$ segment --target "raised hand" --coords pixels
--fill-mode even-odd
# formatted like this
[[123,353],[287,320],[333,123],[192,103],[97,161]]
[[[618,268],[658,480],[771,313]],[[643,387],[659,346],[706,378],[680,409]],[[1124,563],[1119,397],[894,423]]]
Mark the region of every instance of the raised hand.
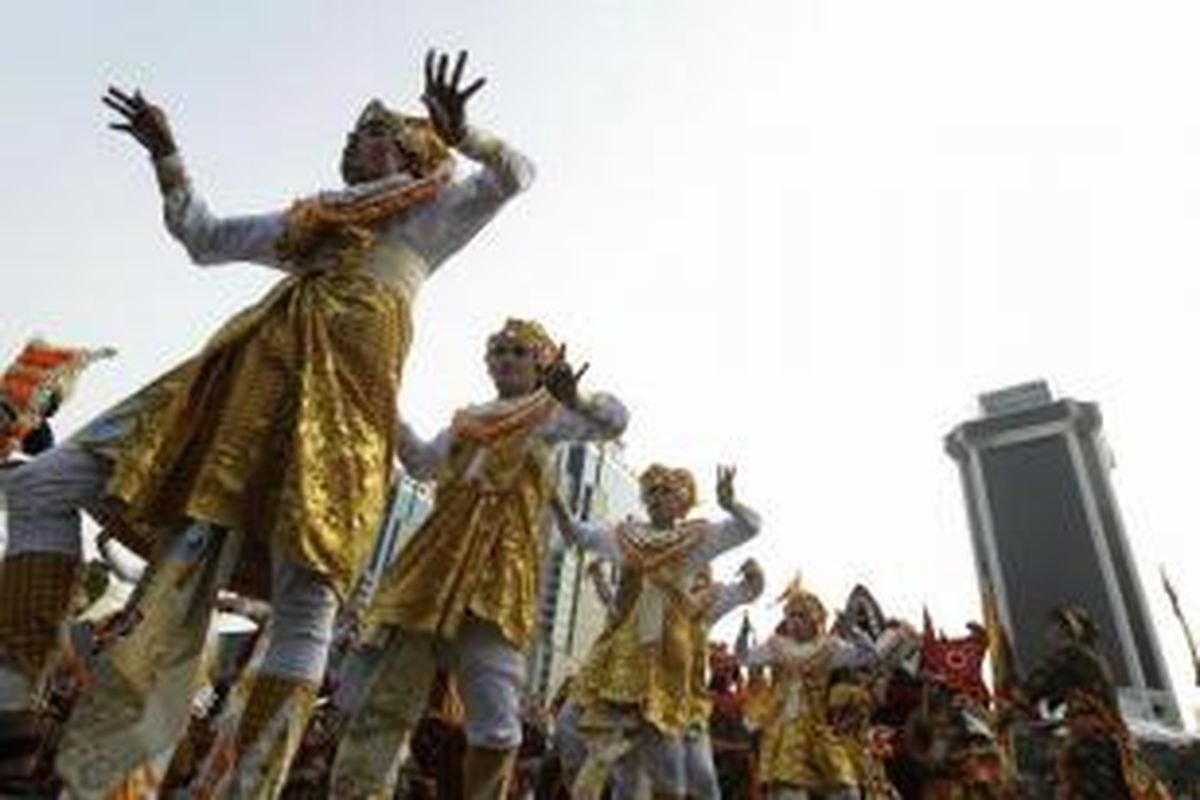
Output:
[[719,506],[726,511],[732,511],[736,503],[736,498],[734,486],[734,482],[736,475],[736,467],[731,466],[718,466],[717,471],[717,497]]
[[570,513],[556,490],[550,497],[550,508],[562,539],[570,546],[575,547],[578,543],[574,534],[573,522]]
[[448,76],[449,56],[431,49],[426,55],[424,67],[425,85],[421,99],[425,106],[436,131],[443,141],[452,146],[459,144],[466,135],[466,102],[486,84],[486,78],[478,77],[464,88],[460,89],[468,54],[466,50],[458,52],[452,73]]
[[542,369],[541,374],[541,383],[556,400],[565,407],[574,410],[579,408],[580,404],[578,385],[580,380],[589,368],[590,364],[585,364],[576,372],[571,366],[566,357],[566,345],[563,345],[552,363]]
[[741,566],[739,571],[746,583],[756,598],[760,595],[765,587],[765,576],[761,565],[753,558],[748,558]]
[[166,115],[160,108],[147,102],[139,90],[130,95],[115,87],[110,86],[101,101],[121,117],[122,121],[109,124],[109,128],[127,133],[142,145],[153,158],[157,159],[172,155],[177,149]]

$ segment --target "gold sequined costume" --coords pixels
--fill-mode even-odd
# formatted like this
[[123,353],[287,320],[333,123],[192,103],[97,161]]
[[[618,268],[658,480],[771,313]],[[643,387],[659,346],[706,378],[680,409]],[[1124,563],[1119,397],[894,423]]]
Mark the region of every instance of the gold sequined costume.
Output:
[[760,772],[763,782],[819,791],[857,785],[857,777],[854,764],[843,742],[829,726],[826,716],[826,697],[830,669],[824,658],[819,655],[802,666],[778,664],[772,666],[772,688],[769,712],[763,726]]
[[451,639],[467,616],[494,623],[511,644],[524,649],[531,641],[534,632],[541,547],[539,527],[551,486],[550,447],[530,433],[552,415],[557,403],[542,389],[517,403],[506,404],[488,412],[459,412],[451,427],[452,445],[439,471],[434,509],[416,534],[405,545],[386,574],[370,609],[370,622]]
[[369,550],[389,479],[398,377],[411,337],[410,309],[402,298],[375,278],[347,269],[286,279],[261,302],[233,318],[198,355],[156,381],[132,399],[138,407],[132,429],[116,450],[110,493],[124,502],[126,543],[145,556],[154,555],[160,532],[188,517],[246,532],[246,548],[234,586],[265,596],[270,551],[274,549],[324,575],[344,598]]
[[701,526],[685,522],[674,529],[671,536],[647,536],[645,527],[633,522],[620,525],[615,533],[624,558],[612,621],[595,643],[575,683],[576,700],[584,709],[581,730],[604,728],[613,724],[612,711],[622,709],[634,712],[634,718],[671,735],[681,734],[699,711],[693,695],[695,677],[694,660],[706,657],[696,646],[693,625],[699,612],[688,593],[687,556],[703,534]]
[[[771,691],[761,723],[760,774],[765,784],[818,792],[833,791],[856,786],[858,781],[855,765],[845,743],[829,724],[827,702],[832,671],[846,662],[850,647],[836,637],[825,633],[826,610],[817,595],[802,589],[797,579],[785,592],[784,628],[750,654],[750,662],[769,666],[771,671]],[[807,633],[795,635],[788,631],[799,626],[807,628]]]

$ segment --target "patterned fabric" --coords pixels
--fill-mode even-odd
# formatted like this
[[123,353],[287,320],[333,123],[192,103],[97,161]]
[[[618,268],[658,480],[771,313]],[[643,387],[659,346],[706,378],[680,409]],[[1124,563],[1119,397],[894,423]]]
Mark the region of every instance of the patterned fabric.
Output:
[[[928,731],[928,736],[909,738],[910,747],[921,737],[926,757],[923,766],[925,777],[923,791],[930,800],[1012,800],[1015,796],[1014,775],[1009,773],[998,742],[993,735],[989,709],[971,704],[968,698],[947,695],[930,700],[927,711],[912,720]],[[909,733],[918,728],[915,723]]]
[[856,771],[845,744],[829,725],[827,719],[827,696],[830,668],[824,649],[813,647],[816,656],[797,666],[782,664],[772,666],[772,686],[770,706],[763,724],[760,757],[760,770],[763,781],[769,785],[784,785],[812,791],[833,791],[858,784]]
[[237,745],[239,751],[244,751],[256,745],[269,725],[276,719],[280,711],[293,696],[308,696],[310,702],[315,697],[316,687],[311,683],[268,674],[259,674],[255,678],[238,730]]
[[0,376],[0,461],[7,459],[21,444],[25,437],[37,429],[70,392],[80,373],[94,361],[115,355],[111,349],[92,350],[54,346],[40,339],[33,339],[25,345],[15,361]]
[[104,796],[104,800],[144,800],[148,798],[156,797],[162,783],[155,765],[147,763],[140,766],[127,776],[119,786]]
[[877,741],[869,723],[874,702],[870,690],[862,685],[845,682],[834,684],[829,693],[827,714],[836,731],[841,738],[854,769],[861,800],[900,800],[900,795],[888,778],[882,760],[882,753],[877,750]]
[[679,494],[688,508],[695,504],[697,497],[697,490],[694,477],[689,470],[682,468],[672,468],[659,464],[653,464],[642,472],[639,478],[639,487],[643,495],[657,487],[663,487]]
[[983,662],[989,651],[989,636],[986,629],[974,624],[968,625],[968,635],[952,639],[942,634],[935,634],[932,623],[927,614],[922,637],[920,660],[920,671],[922,676],[949,687],[954,694],[965,696],[978,706],[985,707],[990,705],[991,695],[982,677]]
[[371,99],[354,125],[357,131],[375,122],[383,123],[397,139],[403,148],[413,159],[419,173],[423,175],[430,175],[453,164],[453,155],[438,135],[432,123],[427,119],[406,115],[389,108],[378,99]]
[[1073,637],[1055,647],[1032,672],[1017,695],[1017,700],[1030,709],[1042,701],[1053,707],[1065,707],[1064,721],[1067,737],[1057,756],[1061,797],[1088,800],[1099,797],[1132,800],[1160,800],[1170,797],[1170,793],[1151,771],[1138,752],[1120,713],[1110,667],[1094,640],[1094,631],[1087,630],[1091,623],[1077,611],[1070,610],[1063,616]]
[[131,773],[169,751],[184,733],[190,717],[194,693],[202,684],[210,613],[218,588],[226,583],[239,554],[240,536],[197,524],[178,536],[144,583],[136,608],[137,624],[108,648],[94,671],[95,687],[84,695],[69,717],[58,751],[56,768],[72,796],[99,797],[121,786]]
[[502,340],[509,340],[520,344],[532,350],[536,361],[539,365],[546,366],[553,362],[558,353],[558,347],[554,340],[539,322],[532,320],[510,318],[505,321],[503,328],[489,337],[489,348]]
[[64,554],[29,552],[13,556],[0,563],[0,658],[28,679],[33,687],[38,684],[52,661],[61,636],[61,625],[66,618],[80,569],[80,561]]
[[218,740],[214,747],[217,756],[207,767],[215,761],[224,769],[206,769],[189,796],[199,799],[208,797],[235,797],[241,800],[264,800],[278,796],[285,782],[288,767],[301,742],[316,697],[317,687],[309,682],[261,673],[251,677],[250,690],[233,740]]
[[1059,753],[1058,768],[1060,783],[1060,796],[1065,799],[1122,798],[1129,800],[1170,800],[1170,793],[1149,768],[1138,752],[1120,715],[1100,695],[1081,689],[1068,692],[1066,699],[1067,710],[1065,721],[1068,732],[1067,740]]
[[262,597],[270,583],[270,551],[322,574],[342,597],[346,597],[371,545],[390,476],[397,384],[411,335],[409,309],[399,296],[373,277],[353,271],[311,273],[282,281],[264,300],[232,319],[200,353],[125,402],[133,407],[132,431],[116,443],[110,493],[126,503],[123,516],[130,524],[117,530],[123,541],[144,556],[152,557],[160,531],[186,517],[246,532],[246,548],[233,588]]
[[705,648],[697,647],[693,624],[698,611],[687,592],[687,555],[699,540],[687,524],[679,526],[679,535],[670,539],[639,538],[633,526],[625,526],[617,532],[625,558],[612,621],[596,641],[576,681],[575,699],[584,709],[580,729],[596,731],[629,725],[631,716],[669,735],[680,735],[695,718],[697,707],[693,694],[696,684],[694,660],[699,659],[701,671],[706,657]]
[[348,272],[357,269],[371,247],[378,243],[373,227],[435,197],[440,187],[452,174],[450,163],[447,168],[429,177],[399,184],[389,190],[367,197],[344,200],[321,196],[298,201],[289,209],[286,229],[274,247],[281,260],[295,264],[303,263],[325,250],[332,250],[340,267]]
[[616,765],[619,760],[632,750],[635,744],[635,733],[631,731],[612,731],[589,739],[587,758],[581,767],[570,790],[572,800],[599,800],[605,796],[605,790]]
[[697,611],[689,621],[689,631],[692,645],[691,662],[690,693],[691,708],[689,726],[702,730],[707,728],[713,709],[713,702],[708,685],[707,668],[709,660],[709,624],[702,609]]
[[555,407],[547,396],[541,393],[502,418],[482,420],[461,412],[455,419],[449,453],[438,474],[437,491],[432,511],[418,531],[409,539],[383,577],[368,616],[372,623],[397,626],[411,632],[431,633],[446,639],[454,638],[468,614],[495,624],[510,643],[523,650],[534,637],[541,547],[541,521],[550,495],[552,470],[549,464],[549,448],[531,434]]
[[506,797],[518,750],[492,750],[475,747],[468,747],[464,762],[464,777],[463,796],[464,800],[492,800]]
[[408,635],[402,631],[389,631],[383,652],[369,681],[369,693],[347,726],[336,756],[332,781],[332,796],[349,800],[382,800],[393,797],[398,778],[402,750],[416,727],[428,703],[436,672],[433,644],[428,635]]

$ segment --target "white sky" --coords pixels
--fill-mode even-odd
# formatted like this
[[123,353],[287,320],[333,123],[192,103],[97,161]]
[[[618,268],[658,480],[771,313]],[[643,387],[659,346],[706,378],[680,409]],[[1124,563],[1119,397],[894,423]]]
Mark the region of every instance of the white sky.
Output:
[[276,2],[240,3],[23,3],[8,10],[0,37],[0,202],[4,247],[0,350],[10,354],[34,330],[67,342],[117,345],[122,359],[93,370],[62,418],[75,425],[194,350],[223,317],[254,300],[274,277],[253,267],[195,270],[161,228],[153,177],[134,145],[107,131],[99,97],[108,81],[139,87],[168,108],[195,179],[217,211],[266,209],[333,182],[343,132],[368,96],[414,106],[426,46],[467,47],[490,84],[475,102],[474,118],[532,155],[540,168],[539,183],[424,289],[401,405],[422,430],[433,430],[457,406],[489,392],[480,360],[483,338],[508,314],[538,316],[592,366],[587,382],[617,391],[636,411],[628,437],[631,460],[688,464],[707,477],[716,461],[737,461],[742,496],[765,513],[769,526],[754,547],[778,589],[796,568],[833,603],[864,579],[894,612],[918,618],[923,601],[949,631],[978,614],[974,576],[956,466],[941,450],[942,435],[974,413],[977,392],[1042,376],[1062,395],[1100,402],[1119,469],[1115,476],[1123,513],[1185,709],[1198,706],[1182,638],[1157,584],[1157,565],[1167,563],[1189,613],[1200,623],[1200,563],[1195,559],[1198,428],[1189,422],[1200,399],[1200,317],[1192,312],[1200,295],[1200,103],[1195,99],[1200,8],[1191,2],[844,0],[592,2]]

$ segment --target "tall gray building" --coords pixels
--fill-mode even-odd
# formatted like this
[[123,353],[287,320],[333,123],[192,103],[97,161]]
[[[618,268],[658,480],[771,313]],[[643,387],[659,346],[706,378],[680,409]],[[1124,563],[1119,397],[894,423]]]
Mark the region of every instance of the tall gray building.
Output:
[[981,396],[982,417],[961,424],[946,437],[946,449],[959,465],[969,518],[980,589],[996,598],[1000,621],[1010,633],[1018,669],[1026,674],[1046,652],[1045,629],[1052,609],[1068,603],[1084,606],[1098,626],[1116,677],[1123,711],[1127,717],[1177,726],[1182,722],[1109,477],[1112,461],[1102,434],[1100,409],[1094,404],[1067,399],[1055,400],[1045,382],[1034,382]]

